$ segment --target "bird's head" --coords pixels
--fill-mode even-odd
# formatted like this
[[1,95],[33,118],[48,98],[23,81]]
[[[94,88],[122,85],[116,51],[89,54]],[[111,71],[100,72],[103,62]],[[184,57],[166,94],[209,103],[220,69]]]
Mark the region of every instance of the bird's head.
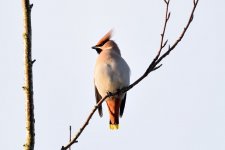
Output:
[[120,51],[116,43],[112,40],[110,40],[110,39],[112,35],[113,30],[110,30],[104,37],[103,35],[103,39],[102,37],[99,42],[94,46],[93,45],[92,49],[95,49],[99,55],[102,51],[106,50],[110,50],[109,49],[114,51],[120,55]]

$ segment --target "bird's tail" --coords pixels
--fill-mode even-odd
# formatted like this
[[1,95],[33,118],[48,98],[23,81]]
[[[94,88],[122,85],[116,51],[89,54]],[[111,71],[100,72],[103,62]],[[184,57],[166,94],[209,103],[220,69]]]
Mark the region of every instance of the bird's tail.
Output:
[[106,101],[106,102],[108,106],[110,120],[109,122],[109,126],[111,130],[115,130],[119,129],[119,114],[120,104],[120,100],[118,99],[110,99]]
[[118,130],[119,128],[119,124],[109,124],[110,129],[113,130]]

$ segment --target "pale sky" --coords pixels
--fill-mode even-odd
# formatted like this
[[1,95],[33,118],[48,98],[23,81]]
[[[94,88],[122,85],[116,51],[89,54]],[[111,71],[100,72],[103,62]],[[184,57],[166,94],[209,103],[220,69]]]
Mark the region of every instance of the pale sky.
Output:
[[[41,0],[37,1],[33,0],[34,5],[32,10],[33,50],[33,57],[36,61],[33,68],[34,73],[35,127],[36,135],[35,150],[57,150],[69,140],[69,125],[71,125],[73,135],[77,132],[89,114],[95,103],[93,76],[94,65],[98,54],[91,47],[111,28],[116,29],[113,38],[117,43],[121,50],[122,55],[131,68],[131,82],[137,79],[145,70],[156,54],[160,43],[160,36],[164,19],[165,5],[163,0],[122,0],[111,1],[107,0],[84,0],[80,1],[68,0]],[[103,104],[104,114],[102,119],[96,113],[83,133],[78,140],[79,142],[72,146],[72,150],[78,149],[83,150],[91,149],[100,150],[144,149],[149,150],[225,150],[225,46],[224,42],[225,28],[225,0],[200,0],[194,19],[184,38],[172,53],[162,62],[163,66],[151,74],[138,85],[128,92],[124,115],[120,122],[120,128],[117,132],[109,130],[109,119],[106,105]],[[23,29],[21,1],[9,0],[0,0],[0,75],[0,148],[6,150],[17,150],[22,149],[25,142],[25,114],[24,93],[22,89],[24,81],[23,56],[23,41],[22,37]],[[166,37],[171,45],[177,39],[187,21],[192,8],[193,0],[177,1],[171,0],[171,15],[166,33]]]

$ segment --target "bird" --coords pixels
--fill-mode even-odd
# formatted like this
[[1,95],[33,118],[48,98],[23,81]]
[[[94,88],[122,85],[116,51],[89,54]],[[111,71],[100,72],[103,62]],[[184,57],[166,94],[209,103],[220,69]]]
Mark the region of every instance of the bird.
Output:
[[[112,37],[113,29],[108,32],[102,37],[92,49],[95,49],[98,54],[94,70],[94,79],[95,93],[96,103],[98,103],[107,93],[111,93],[116,92],[121,89],[130,85],[130,69],[126,61],[122,58],[120,50],[118,46],[114,40],[111,40],[111,35]],[[115,130],[119,129],[119,116],[122,117],[123,115],[126,102],[126,93],[120,93],[120,94],[113,96],[109,97],[106,99],[106,103],[108,108],[109,116],[109,127],[111,130]],[[98,106],[98,111],[101,118],[103,115],[102,109],[102,105]]]

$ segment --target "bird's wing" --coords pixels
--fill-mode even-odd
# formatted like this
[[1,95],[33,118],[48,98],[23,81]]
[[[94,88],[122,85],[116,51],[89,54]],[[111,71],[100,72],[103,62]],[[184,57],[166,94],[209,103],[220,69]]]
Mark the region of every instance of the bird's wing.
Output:
[[121,102],[120,109],[120,117],[122,117],[124,111],[126,100],[126,92],[124,96],[124,97]]
[[[102,99],[101,95],[99,93],[97,88],[96,87],[95,85],[95,92],[96,104]],[[104,116],[103,115],[102,110],[102,105],[99,105],[98,110],[100,117]]]

